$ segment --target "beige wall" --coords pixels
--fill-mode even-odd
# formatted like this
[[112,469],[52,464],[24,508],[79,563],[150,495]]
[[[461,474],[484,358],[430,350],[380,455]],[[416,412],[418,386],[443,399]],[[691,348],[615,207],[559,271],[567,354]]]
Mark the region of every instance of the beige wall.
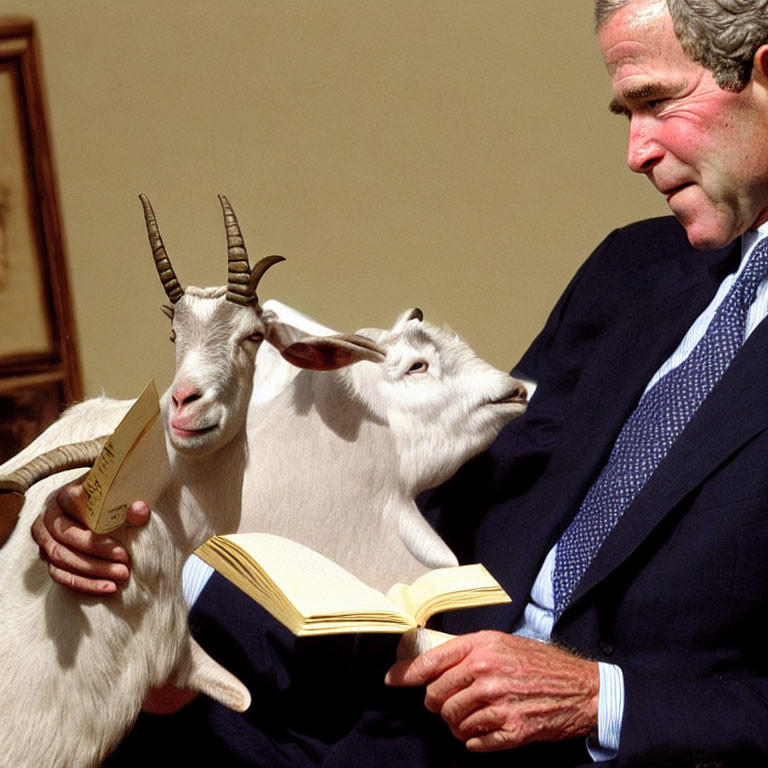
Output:
[[0,1],[0,13],[32,15],[38,24],[63,222],[87,394],[134,395],[151,375],[164,387],[172,370],[167,321],[157,309],[165,298],[153,270],[137,194],[145,191],[153,202],[167,246],[183,283],[221,284],[225,273],[224,235],[216,193],[226,193],[238,214],[252,258],[278,252],[290,259],[263,279],[261,298],[277,297],[342,330],[389,323],[406,306],[420,305],[429,319],[454,326],[497,366],[510,367],[536,333],[563,287],[586,255],[612,227],[666,211],[645,180],[631,176],[624,163],[625,122],[608,114],[609,90],[591,27],[591,0],[71,0]]

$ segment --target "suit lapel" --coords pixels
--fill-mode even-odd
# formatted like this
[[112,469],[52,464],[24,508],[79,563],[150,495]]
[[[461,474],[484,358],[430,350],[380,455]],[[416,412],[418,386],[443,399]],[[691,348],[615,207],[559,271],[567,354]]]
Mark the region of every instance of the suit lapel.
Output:
[[633,552],[676,505],[702,482],[731,455],[757,434],[768,428],[768,410],[765,406],[768,395],[768,322],[763,321],[753,333],[726,372],[676,441],[668,454],[606,540],[575,590],[568,610],[605,578]]
[[632,553],[679,502],[706,479],[717,467],[754,436],[768,427],[768,409],[765,405],[768,394],[768,322],[764,321],[757,327],[713,390],[676,441],[663,461],[608,537],[575,590],[570,604],[562,616],[567,617],[573,607]]
[[[711,277],[708,265],[703,263],[697,278],[684,285],[671,284],[645,304],[633,306],[627,317],[608,332],[600,347],[592,354],[595,362],[585,367],[571,405],[575,412],[565,424],[546,479],[547,504],[558,514],[559,525],[553,533],[551,544],[555,542],[570,522],[584,496],[606,462],[618,434],[652,376],[673,351],[692,324],[712,299],[720,278]],[[721,254],[711,257],[716,264],[723,262]],[[585,473],[584,467],[592,467],[592,474]],[[541,500],[536,498],[536,507],[542,508]]]
[[[496,626],[514,623],[528,598],[527,593],[546,553],[556,542],[571,520],[588,489],[607,459],[616,436],[654,373],[675,348],[693,322],[710,302],[722,278],[737,266],[728,250],[707,255],[696,253],[692,262],[694,274],[679,272],[643,303],[637,302],[620,322],[606,330],[604,338],[586,362],[548,467],[522,509],[514,504],[511,512],[503,502],[488,513],[478,529],[478,550],[483,553],[483,561],[507,588],[513,598],[512,605],[492,608]],[[507,530],[527,532],[512,538],[498,533]],[[533,541],[541,544],[541,551],[530,550]],[[505,612],[510,622],[497,618]],[[585,473],[585,467],[592,467],[594,474]]]
[[[470,621],[465,628],[460,620],[451,631],[469,631],[476,626],[511,626],[518,620],[528,598],[527,592],[547,551],[555,544],[608,457],[616,437],[650,379],[711,300],[723,278],[738,266],[740,246],[736,243],[724,251],[690,254],[683,268],[671,257],[667,279],[647,301],[628,304],[626,316],[607,330],[585,364],[547,469],[522,508],[502,502],[488,512],[478,528],[478,549],[489,568],[511,592],[513,604],[492,607],[484,621]],[[646,513],[625,515],[578,586],[571,606],[603,579],[631,553],[680,498],[726,456],[741,444],[749,431],[760,428],[755,421],[736,416],[761,411],[764,401],[756,391],[749,396],[750,407],[730,402],[727,394],[713,394],[674,449],[681,454],[657,473],[634,504],[653,509],[655,518]],[[750,380],[752,364],[768,353],[768,327],[757,330],[750,339],[751,348],[729,375]],[[728,436],[712,441],[712,421],[717,421]],[[705,457],[696,450],[710,441],[720,444]],[[500,472],[516,470],[515,466],[505,470],[503,456],[497,457]],[[541,543],[541,551],[531,552],[531,542]],[[678,461],[685,467],[684,475],[677,470]],[[593,475],[584,471],[591,466]]]

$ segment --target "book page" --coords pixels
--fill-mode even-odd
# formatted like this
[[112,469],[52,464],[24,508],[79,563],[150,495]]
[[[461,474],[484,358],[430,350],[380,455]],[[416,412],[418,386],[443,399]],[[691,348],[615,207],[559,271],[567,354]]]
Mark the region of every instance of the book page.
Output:
[[170,476],[170,470],[158,398],[154,382],[150,381],[142,393],[115,429],[83,482],[87,498],[86,506],[89,517],[87,523],[92,530],[98,533],[110,532],[124,523],[128,505],[139,498],[152,505],[167,483]]
[[434,613],[448,609],[508,602],[510,598],[482,565],[461,566],[437,569],[421,576],[410,586],[396,584],[385,595],[365,584],[333,561],[305,546],[283,537],[264,532],[213,536],[196,550],[196,554],[249,595],[297,635],[354,632],[404,632],[424,623]]
[[439,612],[459,608],[510,602],[510,598],[482,564],[475,564],[435,569],[422,575],[408,587],[401,585],[394,585],[388,593],[393,600],[403,603],[405,610],[414,617],[418,625],[424,626],[431,615]]
[[414,626],[414,621],[403,613],[399,607],[380,592],[370,587],[326,557],[296,542],[276,535],[261,533],[247,533],[215,537],[219,539],[229,540],[247,553],[250,569],[264,572],[304,617],[314,622],[330,621],[335,618],[352,618],[360,622],[393,622],[402,628]]

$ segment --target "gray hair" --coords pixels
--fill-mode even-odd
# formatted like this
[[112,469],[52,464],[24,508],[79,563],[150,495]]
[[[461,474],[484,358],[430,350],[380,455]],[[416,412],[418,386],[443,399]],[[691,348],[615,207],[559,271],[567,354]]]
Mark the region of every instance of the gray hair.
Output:
[[[675,33],[685,53],[690,59],[711,71],[717,84],[725,90],[740,91],[745,87],[751,77],[754,55],[759,47],[768,42],[768,0],[665,0],[673,21]],[[594,11],[595,26],[598,31],[616,11],[633,0],[596,0]]]

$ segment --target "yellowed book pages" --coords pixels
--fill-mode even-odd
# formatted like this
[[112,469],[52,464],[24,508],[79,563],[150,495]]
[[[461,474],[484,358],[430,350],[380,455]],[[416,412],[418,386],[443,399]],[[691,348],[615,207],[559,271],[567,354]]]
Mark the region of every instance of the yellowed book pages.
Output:
[[170,470],[157,392],[153,381],[150,381],[108,440],[83,483],[87,498],[88,526],[97,533],[108,533],[124,523],[128,506],[135,500],[143,500],[152,505],[165,487],[170,476]]
[[253,598],[296,635],[371,632],[403,633],[423,624],[436,612],[457,608],[509,602],[510,598],[485,568],[479,564],[436,569],[423,575],[410,585],[396,584],[385,595],[369,586],[326,557],[292,540],[266,533],[248,533],[211,537],[195,553]]
[[509,598],[485,567],[480,564],[435,569],[424,574],[410,585],[396,584],[387,593],[390,598],[402,605],[418,626],[425,626],[428,619],[436,613],[468,607],[508,602]]

